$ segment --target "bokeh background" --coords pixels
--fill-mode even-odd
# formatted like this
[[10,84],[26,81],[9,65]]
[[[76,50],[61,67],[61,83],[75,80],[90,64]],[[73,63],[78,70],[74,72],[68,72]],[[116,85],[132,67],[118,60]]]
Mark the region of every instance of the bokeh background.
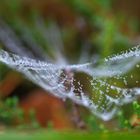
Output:
[[[140,0],[81,0],[2,0],[0,2],[0,47],[8,51],[15,53],[19,55],[50,62],[58,64],[62,64],[66,63],[70,64],[83,63],[106,57],[112,54],[115,54],[139,44],[140,40]],[[137,115],[137,109],[133,109],[133,105],[131,104],[123,107],[123,112],[119,112],[119,116],[108,122],[104,122],[96,117],[83,107],[76,105],[69,100],[64,102],[56,97],[52,96],[42,89],[28,80],[20,74],[8,68],[8,67],[0,63],[0,129],[10,128],[12,127],[29,129],[39,128],[63,130],[71,130],[102,131],[132,128],[139,125],[140,118]],[[135,84],[136,78],[128,82],[130,87],[136,86],[140,86],[139,83]],[[134,70],[137,80],[140,80],[140,74],[138,70]]]

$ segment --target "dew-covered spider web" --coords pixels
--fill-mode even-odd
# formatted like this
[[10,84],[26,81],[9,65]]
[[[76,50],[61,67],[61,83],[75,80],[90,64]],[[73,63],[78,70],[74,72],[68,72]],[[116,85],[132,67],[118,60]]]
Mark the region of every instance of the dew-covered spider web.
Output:
[[[129,50],[120,54],[114,55],[103,59],[99,65],[95,65],[91,62],[85,64],[65,65],[61,65],[53,64],[32,59],[26,57],[22,57],[15,54],[10,53],[0,49],[0,61],[5,64],[23,74],[29,79],[33,82],[41,87],[47,91],[51,94],[60,98],[65,99],[69,98],[74,102],[78,104],[86,107],[94,114],[100,118],[104,120],[108,120],[112,118],[116,113],[121,105],[134,101],[140,93],[139,82],[136,77],[133,73],[134,68],[139,72],[140,64],[139,66],[140,58],[140,47],[136,46]],[[74,74],[79,73],[82,75],[86,74],[86,78],[84,79],[90,88],[90,92],[84,89],[83,85],[82,80],[78,80]],[[135,79],[135,83],[134,87],[130,87],[128,81],[134,81]]]

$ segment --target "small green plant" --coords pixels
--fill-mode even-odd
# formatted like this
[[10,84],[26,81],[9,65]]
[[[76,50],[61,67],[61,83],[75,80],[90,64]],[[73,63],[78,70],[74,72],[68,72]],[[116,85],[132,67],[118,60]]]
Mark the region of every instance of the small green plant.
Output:
[[91,116],[88,118],[88,122],[87,123],[90,130],[90,131],[97,132],[101,132],[105,133],[109,131],[104,124],[98,121],[97,118],[96,118],[92,116]]
[[118,114],[118,123],[119,121],[118,125],[119,123],[119,128],[122,129],[130,129],[131,127],[129,120],[126,119],[124,114],[123,111],[119,111]]
[[4,101],[0,101],[0,122],[6,125],[12,125],[15,121],[16,123],[17,118],[19,120],[23,120],[23,112],[18,106],[18,98],[16,97],[12,97],[14,98],[8,98]]
[[54,126],[53,122],[51,121],[49,121],[47,125],[47,129],[49,130],[53,130]]
[[17,128],[30,128],[34,129],[35,128],[39,128],[40,126],[37,120],[36,121],[35,112],[34,110],[30,110],[29,116],[30,114],[30,119],[31,123],[30,124],[26,124],[24,120],[24,112],[18,105],[18,98],[16,97],[11,97],[13,98],[8,98],[4,101],[1,100],[0,103],[0,123],[6,126],[17,126]]
[[100,129],[96,118],[92,116],[91,115],[88,119],[88,126],[91,131],[100,131]]
[[140,117],[140,106],[137,101],[135,101],[134,100],[133,105],[134,115],[135,113],[138,117],[139,119]]
[[29,113],[31,122],[30,127],[32,127],[34,129],[41,127],[40,126],[36,118],[36,115],[34,114],[36,114],[34,110],[32,108]]

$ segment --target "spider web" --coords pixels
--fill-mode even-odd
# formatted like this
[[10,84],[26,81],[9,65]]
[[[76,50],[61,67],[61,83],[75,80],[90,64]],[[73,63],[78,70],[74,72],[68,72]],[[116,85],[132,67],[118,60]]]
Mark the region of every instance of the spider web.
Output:
[[[14,69],[23,74],[30,80],[41,87],[46,90],[51,94],[60,98],[64,99],[69,98],[74,102],[78,104],[82,105],[88,108],[94,114],[100,118],[104,120],[108,120],[112,118],[117,111],[119,106],[123,105],[123,104],[131,102],[136,99],[136,98],[140,93],[140,88],[136,87],[132,88],[124,88],[128,85],[127,80],[124,74],[128,72],[135,66],[139,67],[138,63],[140,60],[140,47],[137,46],[123,53],[108,57],[103,60],[101,65],[95,66],[92,62],[84,64],[68,65],[57,65],[32,59],[26,57],[22,57],[15,54],[10,53],[3,50],[0,51],[0,61],[4,63],[13,69]],[[89,84],[92,89],[92,93],[88,93],[83,90],[83,86],[80,81],[78,81],[74,76],[75,72],[80,72],[84,73],[88,75],[86,80],[88,80]],[[126,86],[124,87],[118,86],[120,81]],[[112,78],[114,79],[113,82],[110,82]],[[77,82],[78,86],[75,85]]]

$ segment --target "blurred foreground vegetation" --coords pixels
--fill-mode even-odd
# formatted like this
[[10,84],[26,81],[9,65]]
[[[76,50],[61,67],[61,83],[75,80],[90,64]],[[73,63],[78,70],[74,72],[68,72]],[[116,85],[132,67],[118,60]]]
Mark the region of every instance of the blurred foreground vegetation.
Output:
[[119,132],[113,133],[115,132],[108,134],[110,133],[98,133],[90,134],[78,132],[77,133],[73,132],[52,132],[54,131],[45,132],[39,131],[35,133],[30,132],[30,134],[28,133],[24,133],[26,132],[21,133],[19,132],[18,134],[14,132],[10,131],[9,131],[7,136],[6,132],[2,134],[0,134],[1,139],[7,140],[11,139],[32,140],[36,140],[40,139],[43,140],[47,139],[52,140],[63,140],[67,139],[69,140],[74,139],[83,140],[88,139],[86,140],[100,139],[113,140],[111,139],[116,140],[122,140],[126,139],[129,140],[133,139],[134,140],[138,140],[139,138],[139,134],[135,132],[136,133],[132,132],[131,133],[127,132]]

